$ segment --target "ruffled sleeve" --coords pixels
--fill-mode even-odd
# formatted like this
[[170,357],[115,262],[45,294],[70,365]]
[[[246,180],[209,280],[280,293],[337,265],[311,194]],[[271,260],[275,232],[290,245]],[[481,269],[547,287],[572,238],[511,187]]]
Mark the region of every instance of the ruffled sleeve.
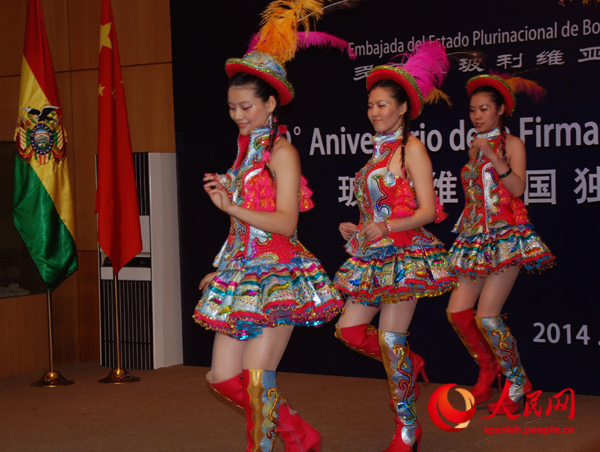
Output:
[[414,215],[414,213],[418,206],[415,198],[415,194],[409,183],[404,178],[401,182],[397,184],[397,189],[390,193],[389,197],[385,202],[392,207],[392,212],[390,218],[402,218]]
[[[243,206],[254,210],[267,211],[275,211],[276,207],[276,194],[275,183],[269,171],[265,168],[258,177],[252,178],[249,185]],[[311,198],[313,191],[308,187],[306,178],[301,175],[299,191],[299,210],[302,212],[308,211],[314,207],[314,203]]]
[[446,219],[448,215],[443,209],[443,207],[439,200],[437,193],[435,195],[435,209],[436,207],[435,214],[434,223],[439,223]]
[[[391,218],[402,218],[414,215],[415,210],[418,208],[418,205],[414,191],[409,183],[398,184],[398,189],[393,192],[387,201],[389,205],[393,206]],[[434,222],[439,223],[448,217],[448,215],[444,210],[436,193],[435,195],[435,217]]]
[[300,180],[299,201],[299,210],[302,212],[308,211],[314,207],[314,203],[311,198],[312,197],[313,191],[308,187],[308,183],[305,177],[301,176]]

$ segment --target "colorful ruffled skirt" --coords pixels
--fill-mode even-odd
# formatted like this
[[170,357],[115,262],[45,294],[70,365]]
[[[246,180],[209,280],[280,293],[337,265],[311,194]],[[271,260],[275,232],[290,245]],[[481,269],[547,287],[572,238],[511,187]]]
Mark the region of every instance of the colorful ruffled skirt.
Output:
[[521,225],[515,226],[511,225],[493,230],[486,234],[478,234],[468,237],[458,236],[450,250],[450,266],[457,274],[474,280],[478,277],[484,277],[491,273],[496,273],[509,266],[516,265],[523,271],[530,273],[541,272],[554,266],[555,257],[537,234],[531,229],[531,225]]
[[431,297],[440,295],[452,289],[456,284],[456,278],[448,270],[449,257],[447,252],[442,245],[421,245],[414,244],[403,247],[392,245],[379,248],[373,248],[369,254],[362,256],[353,256],[344,263],[335,275],[334,284],[340,291],[360,304],[377,307],[382,303],[395,303],[416,298]]
[[341,311],[344,303],[317,258],[298,257],[293,259],[288,263],[278,263],[250,266],[243,269],[225,269],[219,271],[202,296],[195,309],[194,320],[204,327],[240,340],[246,340],[258,336],[264,327],[273,327],[281,325],[318,326],[329,321]]

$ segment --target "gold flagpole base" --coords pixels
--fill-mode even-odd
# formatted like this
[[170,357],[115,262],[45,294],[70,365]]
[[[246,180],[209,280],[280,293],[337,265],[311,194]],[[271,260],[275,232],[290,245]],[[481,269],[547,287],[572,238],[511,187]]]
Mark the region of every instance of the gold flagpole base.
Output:
[[112,369],[108,376],[104,379],[98,380],[100,383],[119,384],[126,383],[130,383],[140,381],[140,379],[129,374],[128,370],[120,369]]
[[74,383],[74,381],[68,380],[63,377],[60,372],[56,371],[47,371],[41,379],[31,384],[32,386],[37,387],[50,387],[65,386],[70,385]]

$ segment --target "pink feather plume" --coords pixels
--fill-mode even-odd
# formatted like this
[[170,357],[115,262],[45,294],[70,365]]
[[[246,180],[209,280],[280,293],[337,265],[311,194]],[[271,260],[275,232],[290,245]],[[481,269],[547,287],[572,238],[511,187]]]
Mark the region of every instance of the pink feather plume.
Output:
[[248,49],[246,53],[248,53],[255,50],[260,38],[260,33],[255,33],[251,38],[249,44]]
[[444,46],[438,41],[426,41],[421,44],[408,58],[402,67],[413,76],[424,99],[427,99],[433,90],[440,88],[442,82],[449,70],[449,65]]
[[[337,49],[348,54],[351,59],[355,59],[356,55],[350,48],[348,42],[331,34],[320,32],[308,31],[310,32],[302,32],[298,33],[297,45],[297,49],[305,49],[309,47],[329,47]],[[259,32],[252,36],[249,45],[248,52],[255,50],[260,38]]]
[[298,33],[298,49],[304,49],[310,47],[331,47],[347,53],[351,59],[355,59],[356,55],[350,48],[348,42],[342,39],[327,33],[321,32],[311,32]]

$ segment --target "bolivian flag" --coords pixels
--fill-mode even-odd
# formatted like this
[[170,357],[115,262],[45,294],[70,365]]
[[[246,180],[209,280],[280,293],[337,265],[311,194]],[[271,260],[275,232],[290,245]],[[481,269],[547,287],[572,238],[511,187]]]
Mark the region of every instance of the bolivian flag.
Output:
[[29,0],[21,76],[18,124],[15,136],[17,151],[15,162],[13,209],[13,220],[40,272],[42,278],[50,291],[57,287],[64,279],[77,269],[77,260],[73,209],[66,154],[66,137],[62,127],[62,113],[39,0]]

